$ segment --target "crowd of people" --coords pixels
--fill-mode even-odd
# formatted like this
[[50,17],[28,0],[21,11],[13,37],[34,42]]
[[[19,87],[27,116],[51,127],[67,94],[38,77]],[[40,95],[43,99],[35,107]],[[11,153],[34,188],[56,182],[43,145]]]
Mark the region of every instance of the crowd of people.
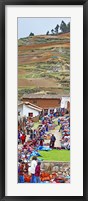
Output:
[[[55,125],[50,117],[46,116],[45,117],[43,116],[41,120],[41,124],[39,125],[37,129],[33,129],[32,127],[34,123],[33,123],[32,119],[24,117],[18,121],[18,144],[21,144],[21,142],[24,146],[24,143],[28,141],[29,145],[40,146],[38,145],[43,146],[44,139],[48,136],[49,136],[49,134],[47,135],[45,134],[49,131],[55,128]],[[53,149],[54,145],[55,140],[56,140],[54,135],[52,134],[51,138],[50,139],[50,147],[52,147]],[[30,124],[31,121],[31,126]],[[29,135],[29,139],[28,137]]]
[[[33,156],[31,162],[29,163],[21,162],[18,167],[18,182],[21,183],[27,182],[28,183],[70,183],[70,166],[69,164],[65,164],[65,168],[63,167],[61,167],[62,171],[60,169],[60,172],[56,171],[52,171],[52,173],[51,173],[48,171],[42,171],[41,166],[41,162],[39,161],[38,160],[36,156]],[[64,164],[63,165],[64,167]]]
[[[46,116],[42,116],[41,119],[40,123],[36,129],[34,127],[34,123],[32,118],[26,117],[20,118],[18,121],[18,182],[21,183],[27,182],[32,183],[40,183],[41,181],[40,174],[41,176],[41,160],[37,157],[42,155],[37,151],[40,150],[49,150],[54,149],[56,138],[54,134],[48,132],[54,129],[56,125],[55,125],[53,120],[55,117],[55,115],[48,115]],[[59,130],[62,134],[61,143],[61,149],[66,149],[70,150],[70,120],[69,115],[65,117],[64,114],[63,115],[57,118],[57,125],[59,126]],[[47,146],[45,146],[45,140],[48,138],[49,143],[47,148]]]
[[61,148],[64,149],[70,150],[70,120],[69,116],[65,116],[65,117],[60,118],[61,130],[62,135],[61,142]]

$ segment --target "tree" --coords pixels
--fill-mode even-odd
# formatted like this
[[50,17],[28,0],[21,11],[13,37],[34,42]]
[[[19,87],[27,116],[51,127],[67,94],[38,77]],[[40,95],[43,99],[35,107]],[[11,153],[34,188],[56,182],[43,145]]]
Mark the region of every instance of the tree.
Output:
[[54,34],[54,29],[53,30],[52,28],[51,33]]
[[68,32],[68,30],[69,24],[67,28],[67,26],[66,23],[62,20],[60,27],[61,32],[64,33]]
[[57,24],[55,28],[55,33],[58,34],[59,25]]
[[70,32],[70,21],[67,25],[67,31]]
[[29,35],[30,36],[34,36],[34,33],[31,32]]
[[46,35],[49,35],[49,31],[47,31]]

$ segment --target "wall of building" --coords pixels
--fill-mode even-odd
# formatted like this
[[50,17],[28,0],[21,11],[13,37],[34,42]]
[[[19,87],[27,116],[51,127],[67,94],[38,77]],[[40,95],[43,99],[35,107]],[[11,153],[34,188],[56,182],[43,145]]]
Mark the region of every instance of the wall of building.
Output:
[[68,112],[70,112],[70,102],[68,100],[67,107]]
[[40,115],[39,114],[39,112],[31,108],[27,107],[27,105],[23,105],[23,114],[27,116],[28,118],[28,113],[33,113],[33,117]]
[[61,108],[63,108],[67,109],[68,105],[68,102],[70,102],[70,97],[62,97],[61,104]]
[[23,116],[23,105],[19,105],[21,106],[18,106],[18,112],[20,112],[20,116]]
[[52,108],[56,108],[60,107],[60,99],[35,99],[37,100],[33,99],[25,98],[21,101],[27,102],[26,101],[28,102],[29,100],[29,102],[34,104],[44,109]]
[[28,118],[28,113],[33,113],[33,117],[35,117],[39,115],[39,112],[33,109],[28,107],[28,106],[24,104],[19,106],[18,107],[18,112],[20,112],[20,116],[27,116]]

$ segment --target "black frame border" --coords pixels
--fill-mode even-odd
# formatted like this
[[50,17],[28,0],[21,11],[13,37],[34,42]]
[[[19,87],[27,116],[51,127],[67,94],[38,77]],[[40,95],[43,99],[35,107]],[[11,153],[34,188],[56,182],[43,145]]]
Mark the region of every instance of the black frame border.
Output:
[[[45,200],[52,200],[57,199],[65,201],[72,200],[88,200],[88,162],[87,158],[88,152],[88,144],[87,146],[88,140],[88,128],[87,124],[88,116],[88,105],[87,107],[88,99],[88,67],[87,69],[88,63],[88,55],[87,57],[88,49],[88,0],[39,0],[0,0],[0,200],[4,201],[7,200],[7,201],[12,200],[17,201],[24,200],[35,199],[39,201],[40,199]],[[32,196],[5,196],[5,5],[83,5],[83,196],[65,196],[67,197],[61,196],[47,196],[49,197],[43,196],[36,196],[38,197]]]

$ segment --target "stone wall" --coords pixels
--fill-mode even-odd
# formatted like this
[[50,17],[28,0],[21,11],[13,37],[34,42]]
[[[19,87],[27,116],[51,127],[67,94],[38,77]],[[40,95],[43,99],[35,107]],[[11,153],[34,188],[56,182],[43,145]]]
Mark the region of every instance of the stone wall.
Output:
[[70,176],[70,163],[68,162],[41,162],[41,171],[48,172],[51,174],[54,172],[55,172],[59,175],[58,176],[62,175],[65,176]]

